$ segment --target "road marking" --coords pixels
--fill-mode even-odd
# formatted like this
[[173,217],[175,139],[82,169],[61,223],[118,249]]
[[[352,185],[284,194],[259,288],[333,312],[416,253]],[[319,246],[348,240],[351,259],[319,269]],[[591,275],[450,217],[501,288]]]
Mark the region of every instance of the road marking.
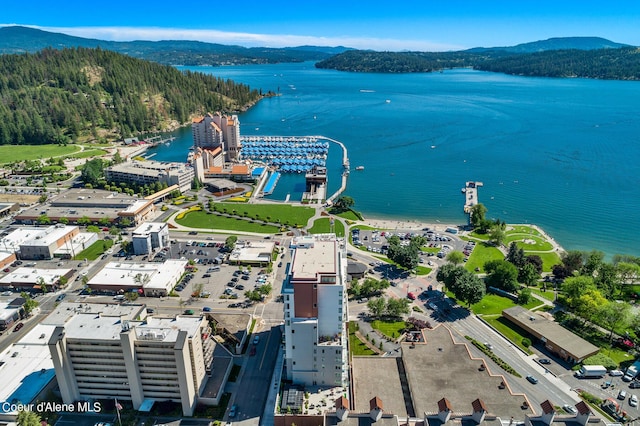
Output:
[[269,333],[265,343],[265,350],[263,351],[263,355],[259,366],[259,370],[262,370],[263,365],[267,352],[268,343],[269,343],[271,336],[271,331],[267,332]]

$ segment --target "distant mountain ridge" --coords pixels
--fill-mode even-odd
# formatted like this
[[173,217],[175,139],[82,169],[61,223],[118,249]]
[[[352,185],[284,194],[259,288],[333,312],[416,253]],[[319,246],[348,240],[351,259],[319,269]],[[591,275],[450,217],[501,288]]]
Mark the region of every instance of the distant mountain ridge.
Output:
[[303,46],[299,47],[274,48],[260,47],[248,48],[240,46],[192,41],[175,40],[118,42],[78,37],[21,26],[0,27],[0,53],[8,54],[15,53],[36,52],[49,47],[60,49],[70,47],[102,48],[138,58],[169,65],[206,65],[275,63],[280,62],[297,62],[324,59],[347,50],[346,47]]
[[466,50],[466,52],[479,53],[490,51],[501,51],[513,53],[532,53],[551,50],[567,50],[571,49],[584,50],[593,50],[609,48],[614,49],[625,47],[631,47],[630,45],[615,42],[599,37],[556,37],[542,40],[524,43],[513,46],[503,47],[494,47],[488,48],[482,47],[478,47]]

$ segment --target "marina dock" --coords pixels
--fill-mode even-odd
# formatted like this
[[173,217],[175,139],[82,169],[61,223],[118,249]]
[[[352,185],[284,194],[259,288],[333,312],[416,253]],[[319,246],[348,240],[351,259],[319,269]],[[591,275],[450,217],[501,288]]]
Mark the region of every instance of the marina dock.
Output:
[[464,193],[465,197],[464,212],[468,214],[472,213],[471,212],[471,208],[478,203],[478,188],[484,185],[482,182],[467,181],[465,187],[460,190]]

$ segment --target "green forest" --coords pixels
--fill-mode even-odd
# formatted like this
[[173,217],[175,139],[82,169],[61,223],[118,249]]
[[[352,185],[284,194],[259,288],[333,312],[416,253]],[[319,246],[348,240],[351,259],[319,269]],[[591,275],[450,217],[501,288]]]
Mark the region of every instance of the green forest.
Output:
[[316,67],[355,72],[403,73],[418,72],[432,72],[450,68],[467,67],[479,70],[518,75],[550,77],[568,77],[627,80],[640,80],[640,49],[632,47],[586,50],[575,49],[563,50],[552,50],[530,53],[515,53],[499,49],[451,52],[382,52],[351,50],[316,63]]
[[262,97],[274,94],[251,89],[245,85],[195,72],[182,72],[172,67],[142,60],[97,48],[72,48],[60,50],[47,49],[31,54],[0,55],[0,144],[65,144],[72,141],[105,141],[165,130],[187,122],[195,115],[218,111],[228,112],[246,109]]

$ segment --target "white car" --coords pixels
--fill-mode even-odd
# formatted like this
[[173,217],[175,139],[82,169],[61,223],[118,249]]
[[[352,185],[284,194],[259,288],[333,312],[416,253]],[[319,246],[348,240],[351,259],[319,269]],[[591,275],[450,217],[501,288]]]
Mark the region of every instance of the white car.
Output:
[[622,371],[618,370],[611,370],[609,373],[610,376],[615,377],[620,377],[624,375],[624,373]]
[[629,405],[633,407],[637,407],[638,405],[638,399],[636,395],[634,394],[633,393],[629,399]]
[[577,409],[573,406],[568,404],[564,404],[566,405],[563,405],[563,410],[570,414],[577,414]]

